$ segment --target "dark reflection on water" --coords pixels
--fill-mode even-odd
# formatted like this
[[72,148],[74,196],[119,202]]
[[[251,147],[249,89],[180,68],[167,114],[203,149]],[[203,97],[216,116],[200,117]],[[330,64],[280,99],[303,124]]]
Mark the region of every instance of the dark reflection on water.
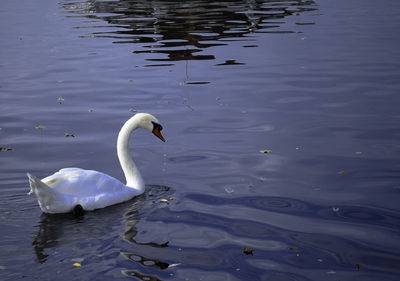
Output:
[[[268,33],[281,33],[300,32],[296,30],[287,30],[283,28],[288,17],[302,13],[317,10],[317,4],[313,1],[304,1],[300,0],[290,1],[211,1],[201,0],[184,2],[175,0],[176,1],[101,1],[67,2],[62,3],[62,7],[78,17],[84,17],[91,20],[88,25],[77,27],[78,28],[98,29],[89,33],[88,37],[103,37],[115,39],[114,43],[144,43],[143,49],[132,51],[136,53],[160,54],[168,56],[164,58],[156,57],[146,58],[150,61],[206,60],[215,59],[215,54],[202,54],[205,49],[210,47],[227,45],[230,40],[252,41],[250,34],[259,32]],[[242,64],[231,60],[219,65]],[[98,20],[108,22],[107,31],[104,25],[99,25]],[[246,47],[256,47],[257,45],[251,44]]]
[[[123,221],[125,225],[125,230],[120,236],[128,243],[138,247],[143,247],[163,248],[168,247],[168,242],[161,244],[151,242],[143,243],[136,242],[134,238],[138,232],[134,229],[142,216],[146,216],[149,211],[158,207],[161,196],[168,196],[169,192],[169,187],[152,185],[147,187],[145,194],[137,197],[130,201],[117,205],[87,213],[78,217],[72,214],[42,214],[39,219],[38,232],[34,238],[32,243],[37,259],[38,263],[45,263],[51,254],[47,253],[53,251],[57,248],[75,244],[75,243],[96,238],[109,239],[111,233],[115,232],[114,228],[118,226],[121,219],[121,212],[123,215]],[[162,270],[168,268],[169,264],[153,258],[147,258],[135,253],[121,252],[122,256],[131,261],[145,267],[150,267]],[[141,272],[125,270],[125,274],[146,280],[158,280],[157,278],[147,275],[142,275]]]

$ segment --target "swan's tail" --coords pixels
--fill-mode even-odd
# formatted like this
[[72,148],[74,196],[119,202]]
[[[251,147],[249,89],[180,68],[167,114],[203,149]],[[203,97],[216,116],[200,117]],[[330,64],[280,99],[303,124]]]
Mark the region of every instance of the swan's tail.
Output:
[[29,173],[27,173],[27,175],[29,179],[30,187],[30,193],[29,191],[28,195],[34,194],[37,195],[41,190],[45,190],[49,188],[46,184],[44,184],[41,180],[34,176]]
[[30,191],[27,195],[35,194],[37,198],[39,205],[43,212],[50,212],[49,208],[50,204],[55,202],[56,201],[57,201],[56,195],[53,190],[39,179],[29,173],[27,173],[27,175],[29,179],[30,187]]

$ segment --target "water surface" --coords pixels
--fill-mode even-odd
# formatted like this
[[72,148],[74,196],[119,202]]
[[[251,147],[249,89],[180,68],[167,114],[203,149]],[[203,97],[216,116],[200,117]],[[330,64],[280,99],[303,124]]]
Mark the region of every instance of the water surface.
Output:
[[[43,1],[23,1],[3,1],[0,5],[0,105],[0,207],[0,275],[2,280],[260,280],[399,280],[399,214],[400,166],[399,125],[400,55],[398,50],[399,4],[393,1],[224,1]],[[144,131],[135,133],[132,145],[133,154],[147,185],[145,194],[125,203],[88,213],[78,218],[68,214],[55,216],[42,214],[34,197],[25,195],[29,190],[26,171],[42,178],[64,167],[77,167],[101,171],[123,180],[115,149],[118,129],[134,112],[151,112],[161,121],[167,142],[163,143]],[[253,255],[243,254],[243,248],[252,248]]]

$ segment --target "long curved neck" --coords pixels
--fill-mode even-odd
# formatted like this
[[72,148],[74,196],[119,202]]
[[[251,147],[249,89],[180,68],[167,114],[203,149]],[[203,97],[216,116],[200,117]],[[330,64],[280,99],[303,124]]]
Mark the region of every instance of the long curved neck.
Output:
[[144,182],[133,160],[129,149],[129,145],[131,134],[134,130],[138,128],[137,120],[135,118],[131,118],[123,125],[119,133],[117,141],[117,152],[120,163],[126,179],[126,185],[136,190],[143,191],[144,189]]

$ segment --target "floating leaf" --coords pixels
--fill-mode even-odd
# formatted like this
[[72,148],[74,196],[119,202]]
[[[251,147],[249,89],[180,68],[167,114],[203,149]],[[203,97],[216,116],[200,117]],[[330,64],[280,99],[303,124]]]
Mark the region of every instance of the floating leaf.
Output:
[[61,97],[63,96],[59,96],[58,100],[59,104],[63,104],[62,103],[64,100],[65,99]]
[[261,150],[258,152],[266,154],[268,153],[272,153],[272,150],[266,149],[268,150]]
[[46,128],[44,125],[39,125],[35,127],[37,129],[42,131],[43,130]]
[[253,250],[250,248],[246,247],[243,249],[243,253],[247,255],[253,255]]
[[7,151],[11,151],[14,149],[10,147],[0,147],[0,151],[4,152]]
[[168,200],[163,198],[164,199],[160,199],[160,202],[163,203],[168,203]]
[[175,267],[181,265],[181,263],[174,263],[176,264],[171,264],[167,267],[170,268]]
[[293,251],[297,251],[300,250],[296,247],[290,247],[289,250]]
[[175,197],[170,197],[169,200],[175,200]]
[[76,262],[76,263],[73,264],[74,267],[81,268],[81,264]]
[[346,170],[342,170],[336,173],[340,174],[345,174],[348,172]]

